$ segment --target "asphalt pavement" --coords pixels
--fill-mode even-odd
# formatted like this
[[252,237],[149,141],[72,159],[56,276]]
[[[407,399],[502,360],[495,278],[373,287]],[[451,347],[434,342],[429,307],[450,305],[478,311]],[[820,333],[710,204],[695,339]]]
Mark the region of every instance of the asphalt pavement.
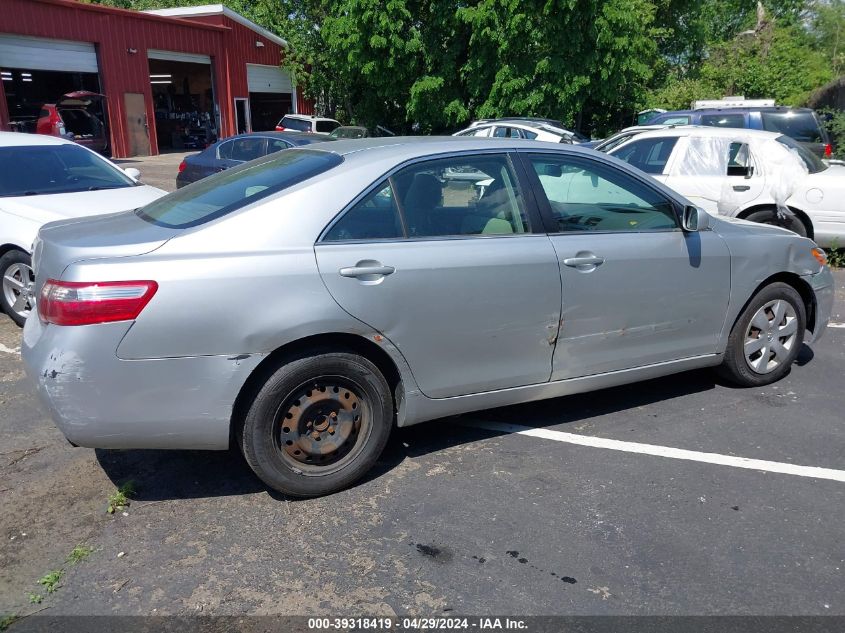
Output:
[[[0,326],[0,614],[172,614],[176,615],[309,614],[330,616],[408,614],[845,615],[845,481],[835,479],[845,475],[845,328],[831,328],[819,343],[804,348],[789,377],[761,389],[738,389],[718,383],[710,371],[697,371],[599,392],[453,417],[395,432],[375,471],[354,488],[318,500],[292,501],[266,490],[235,452],[105,451],[71,447],[37,406],[23,374],[18,353],[20,331],[5,317]],[[129,479],[137,490],[125,510],[107,514],[108,496]],[[845,323],[845,271],[837,271],[836,322]],[[38,581],[51,571],[62,571],[52,593]],[[77,545],[93,548],[80,562],[67,562]],[[737,457],[762,460],[751,468],[737,467]],[[695,459],[677,457],[675,449],[691,451]],[[527,428],[535,434],[501,432]]]

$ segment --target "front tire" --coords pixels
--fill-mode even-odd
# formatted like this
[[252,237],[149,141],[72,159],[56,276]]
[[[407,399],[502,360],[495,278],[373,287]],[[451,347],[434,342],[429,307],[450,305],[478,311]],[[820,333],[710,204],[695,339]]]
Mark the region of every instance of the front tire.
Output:
[[744,218],[749,221],[759,223],[777,226],[790,230],[802,237],[808,237],[808,230],[804,223],[799,217],[794,214],[783,219],[779,218],[778,213],[776,209],[763,209],[752,213]]
[[0,291],[0,306],[12,319],[18,326],[23,326],[34,305],[32,294],[34,286],[34,275],[31,265],[31,259],[29,255],[19,250],[10,250],[0,258],[0,275],[2,275],[2,291]]
[[723,377],[740,386],[751,387],[763,386],[777,381],[788,373],[800,350],[806,325],[806,314],[803,300],[794,288],[784,283],[777,282],[765,287],[754,296],[737,320],[731,331],[723,362],[718,371]]
[[240,437],[241,448],[247,462],[259,478],[272,489],[293,497],[312,497],[328,494],[347,487],[359,479],[373,466],[385,447],[393,425],[393,403],[388,383],[373,363],[363,357],[349,353],[325,353],[296,360],[284,365],[271,375],[257,393],[247,413]]

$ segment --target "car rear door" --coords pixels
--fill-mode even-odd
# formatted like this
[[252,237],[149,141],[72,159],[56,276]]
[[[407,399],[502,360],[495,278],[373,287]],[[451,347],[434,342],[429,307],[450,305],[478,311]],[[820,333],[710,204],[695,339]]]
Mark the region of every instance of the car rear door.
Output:
[[554,357],[552,380],[566,379],[632,368],[715,353],[727,309],[730,287],[730,256],[722,239],[712,231],[686,233],[679,228],[677,204],[650,183],[603,161],[559,153],[524,152],[523,156],[560,263],[562,287],[562,320]]
[[423,394],[436,399],[549,381],[560,312],[560,275],[555,251],[544,233],[536,210],[525,194],[509,154],[499,151],[420,161],[404,167],[365,191],[324,233],[315,248],[320,273],[330,293],[347,312],[390,340],[404,356]]

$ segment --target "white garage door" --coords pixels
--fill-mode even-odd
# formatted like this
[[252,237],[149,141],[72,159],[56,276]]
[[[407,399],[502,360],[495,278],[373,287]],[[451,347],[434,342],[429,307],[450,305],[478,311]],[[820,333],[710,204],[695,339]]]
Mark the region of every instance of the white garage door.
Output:
[[251,64],[246,64],[247,68],[248,88],[248,92],[265,93],[293,93],[293,88],[289,73],[278,66],[274,66]]
[[8,68],[98,73],[96,50],[92,43],[29,37],[16,35],[0,34],[0,67]]

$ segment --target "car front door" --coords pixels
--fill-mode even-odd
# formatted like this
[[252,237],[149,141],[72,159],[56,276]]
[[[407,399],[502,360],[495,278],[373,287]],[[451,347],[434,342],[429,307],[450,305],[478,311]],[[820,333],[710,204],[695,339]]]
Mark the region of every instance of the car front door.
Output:
[[328,227],[314,248],[320,273],[328,290],[343,309],[390,340],[405,357],[423,394],[434,399],[545,382],[549,380],[560,314],[560,277],[556,254],[534,208],[524,194],[510,155],[497,151],[422,161],[406,166],[371,187]]
[[524,160],[550,231],[550,237],[559,258],[562,284],[562,323],[554,355],[552,380],[580,377],[716,353],[718,336],[723,326],[730,292],[730,255],[722,239],[712,231],[686,233],[679,228],[677,204],[647,181],[605,162],[579,156],[556,153],[524,153]]

